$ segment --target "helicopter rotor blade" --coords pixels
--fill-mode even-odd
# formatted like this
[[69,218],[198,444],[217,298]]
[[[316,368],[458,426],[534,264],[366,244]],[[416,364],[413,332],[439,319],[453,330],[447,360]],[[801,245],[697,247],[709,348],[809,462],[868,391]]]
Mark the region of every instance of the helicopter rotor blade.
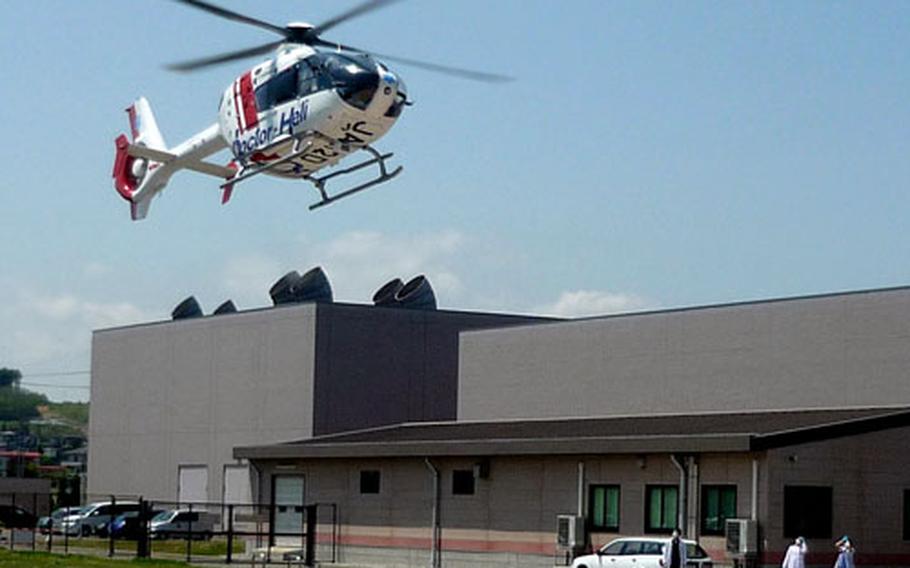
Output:
[[368,54],[380,59],[391,61],[418,68],[471,80],[490,83],[501,83],[514,81],[514,77],[492,73],[461,68],[396,56],[383,54],[317,38],[313,44],[323,47],[339,49],[345,51]]
[[400,0],[366,0],[353,8],[326,21],[316,26],[309,30],[307,35],[315,41],[320,34],[344,22],[389,5]]
[[201,0],[175,0],[175,1],[215,15],[229,20],[254,26],[274,32],[283,36],[287,35],[287,31],[284,27],[275,25],[268,22],[247,16],[221,7]]
[[194,71],[204,68],[264,54],[272,51],[278,47],[283,41],[275,41],[254,47],[215,55],[166,65],[166,68],[173,71],[186,72]]

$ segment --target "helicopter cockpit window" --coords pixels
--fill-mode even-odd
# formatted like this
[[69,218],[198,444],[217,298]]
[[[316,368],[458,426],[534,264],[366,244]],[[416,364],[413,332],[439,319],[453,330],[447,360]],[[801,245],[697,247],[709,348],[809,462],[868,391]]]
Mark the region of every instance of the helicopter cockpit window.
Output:
[[258,109],[262,111],[294,99],[298,96],[298,66],[296,65],[279,73],[275,76],[268,80],[255,91]]
[[375,61],[364,55],[351,56],[334,53],[320,53],[318,61],[323,72],[330,78],[332,85],[345,102],[361,109],[365,109],[370,103],[379,85],[379,75]]

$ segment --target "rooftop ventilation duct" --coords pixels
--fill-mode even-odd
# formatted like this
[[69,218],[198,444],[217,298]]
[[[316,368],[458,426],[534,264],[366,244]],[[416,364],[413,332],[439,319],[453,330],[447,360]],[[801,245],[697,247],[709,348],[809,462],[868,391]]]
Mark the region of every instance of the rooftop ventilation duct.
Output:
[[333,302],[333,292],[329,281],[325,273],[322,268],[317,266],[310,270],[300,277],[294,289],[294,301],[299,303],[310,302]]
[[197,301],[194,296],[190,296],[178,304],[173,310],[171,314],[173,320],[178,320],[183,319],[194,318],[203,316],[203,313]]
[[234,313],[238,311],[233,301],[229,299],[224,302],[220,305],[213,311],[212,315],[220,315]]
[[301,277],[297,271],[291,271],[283,276],[270,288],[269,293],[275,306],[292,303],[296,302],[294,292]]
[[417,275],[401,287],[395,295],[395,299],[400,307],[411,309],[424,310],[434,310],[437,308],[436,297],[428,279],[423,275]]
[[396,278],[386,283],[375,292],[372,298],[372,300],[375,306],[393,306],[397,305],[396,294],[403,288],[404,284],[400,278]]

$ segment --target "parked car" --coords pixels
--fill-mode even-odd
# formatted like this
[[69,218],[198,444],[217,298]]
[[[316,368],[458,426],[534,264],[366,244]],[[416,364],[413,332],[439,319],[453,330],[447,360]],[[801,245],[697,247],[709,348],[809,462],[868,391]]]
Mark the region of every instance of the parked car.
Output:
[[[116,539],[138,540],[141,536],[140,511],[131,511],[122,514],[115,518],[109,525],[110,534]],[[149,514],[149,519],[153,518],[162,512],[161,510],[152,510]]]
[[99,502],[90,504],[80,509],[74,514],[64,517],[60,524],[62,531],[71,536],[86,536],[98,534],[106,530],[106,526],[112,519],[121,514],[130,511],[139,511],[139,502],[129,501],[119,501],[114,504],[110,502]]
[[[670,538],[650,537],[632,537],[613,540],[599,549],[593,554],[585,555],[575,558],[572,564],[572,568],[661,568],[660,563],[663,556],[663,548],[670,542]],[[690,540],[683,540],[687,549],[687,566],[691,568],[713,568],[713,560],[697,542]]]
[[30,512],[18,506],[3,504],[0,507],[0,526],[8,528],[35,528],[37,521],[37,517]]
[[150,521],[150,537],[155,538],[186,538],[188,535],[195,539],[207,539],[212,537],[213,531],[218,519],[216,515],[202,511],[191,511],[187,509],[175,509],[161,512]]
[[41,534],[47,534],[52,531],[52,527],[58,526],[64,518],[76,512],[80,508],[76,507],[62,507],[55,510],[48,516],[40,517],[37,522],[37,527]]

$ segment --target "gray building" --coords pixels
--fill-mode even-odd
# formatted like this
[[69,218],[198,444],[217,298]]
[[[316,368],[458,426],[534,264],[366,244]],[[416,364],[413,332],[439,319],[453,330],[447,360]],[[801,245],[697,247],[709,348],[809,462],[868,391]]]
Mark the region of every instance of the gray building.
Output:
[[607,418],[411,424],[266,446],[237,448],[234,455],[253,461],[268,480],[255,488],[263,501],[288,506],[296,503],[274,499],[274,480],[295,481],[300,502],[330,502],[338,505],[338,560],[344,563],[401,566],[431,565],[433,555],[448,567],[505,566],[554,566],[562,558],[555,536],[558,515],[586,518],[587,534],[581,538],[595,548],[621,536],[648,535],[665,538],[673,527],[680,526],[690,538],[696,538],[716,561],[725,561],[724,521],[728,518],[750,519],[760,528],[757,560],[763,566],[779,566],[787,545],[800,534],[809,539],[809,565],[832,565],[831,541],[847,533],[859,544],[861,563],[880,566],[910,565],[910,476],[906,452],[910,435],[910,408],[715,413]]
[[[594,546],[619,535],[660,534],[677,524],[701,540],[717,562],[727,561],[718,527],[734,515],[758,522],[760,561],[767,566],[778,563],[787,539],[800,532],[811,539],[813,566],[831,562],[829,538],[848,531],[860,544],[860,563],[910,566],[910,480],[907,476],[910,393],[910,287],[560,321],[452,312],[425,312],[327,304],[298,306],[95,332],[93,347],[90,492],[215,501],[253,501],[293,506],[320,501],[337,504],[341,560],[411,566],[442,559],[445,565],[551,565],[555,562],[556,514],[576,515],[587,522],[586,544]],[[273,526],[299,526],[300,519],[274,517]]]
[[544,321],[539,318],[434,310],[430,311],[325,303],[310,303],[95,331],[93,337],[88,494],[98,498],[113,494],[196,502],[249,501],[251,473],[246,464],[233,460],[232,450],[236,445],[269,443],[404,422],[456,419],[457,404],[458,333],[464,330]]
[[462,333],[460,352],[458,414],[460,420],[480,420],[726,410],[745,410],[910,405],[910,287],[620,315],[510,329]]

